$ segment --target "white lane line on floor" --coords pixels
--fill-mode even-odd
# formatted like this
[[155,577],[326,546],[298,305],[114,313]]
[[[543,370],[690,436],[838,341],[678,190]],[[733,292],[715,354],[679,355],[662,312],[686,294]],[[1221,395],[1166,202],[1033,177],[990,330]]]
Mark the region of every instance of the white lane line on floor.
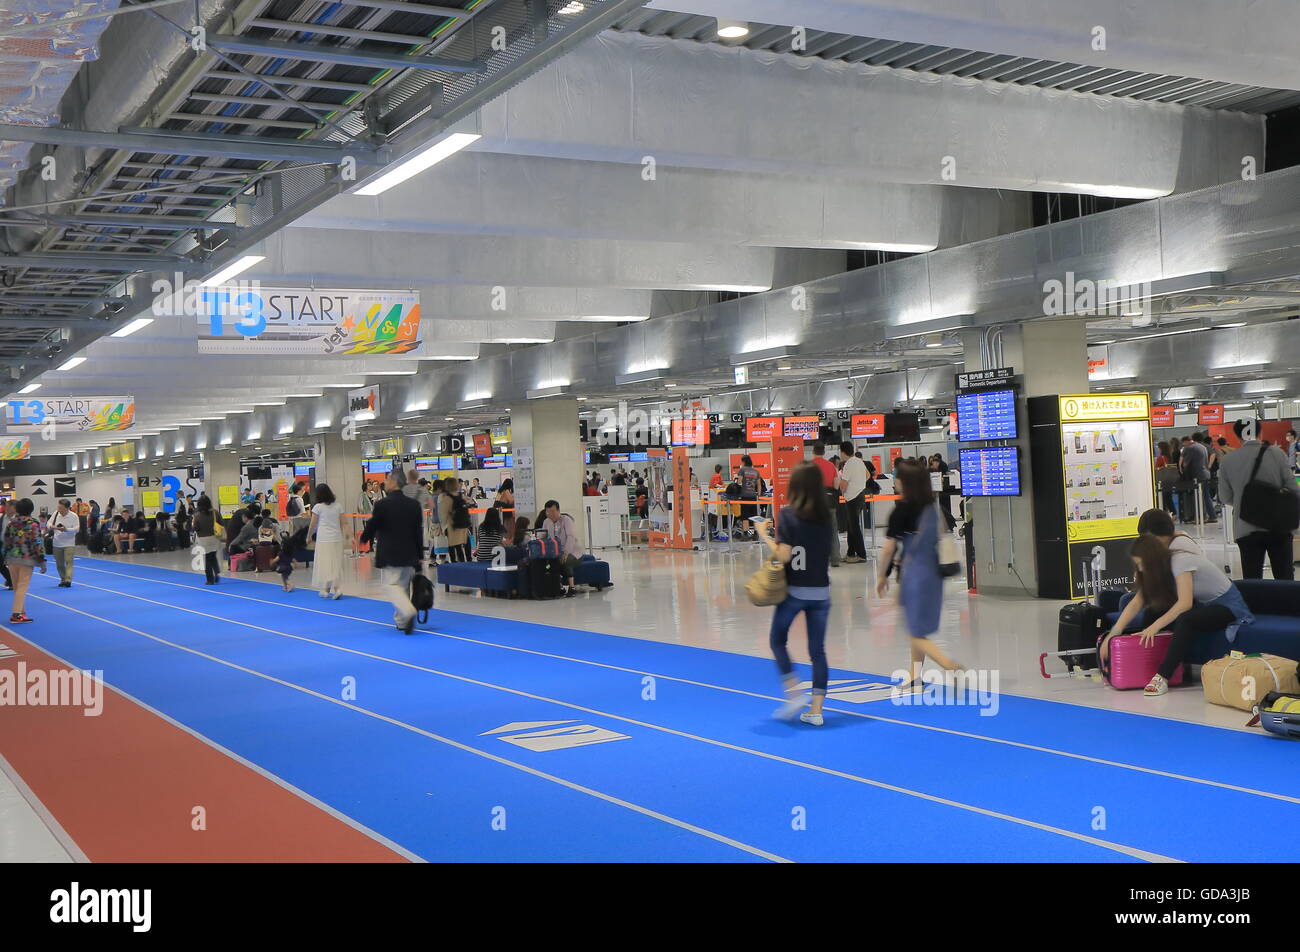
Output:
[[[90,588],[234,625],[379,661],[583,712],[756,757],[882,789],[1073,839],[1150,862],[1182,862],[1174,858],[977,806],[823,766],[809,763],[703,736],[545,696],[323,641],[123,592],[86,585]],[[334,702],[332,698],[216,658],[211,659]],[[98,619],[166,644],[174,644],[101,617]],[[405,726],[410,726],[338,700],[341,705]],[[206,657],[202,652],[179,645],[172,646]],[[91,617],[100,617],[77,609],[70,609]],[[422,733],[428,733],[418,728],[411,728]],[[476,750],[456,744],[466,750]],[[43,598],[52,604],[61,604]]]
[[[1190,783],[1296,804],[1300,804],[1299,797],[1188,775],[997,737],[835,707],[827,705],[825,711],[906,727],[1007,746]],[[643,676],[770,701],[782,702],[782,698],[741,689],[532,649],[421,628],[420,631],[453,640]],[[391,623],[297,605],[257,598],[204,586],[196,586],[99,569],[90,569],[105,574],[196,591],[206,591],[223,596],[347,620],[388,627]]]
[[[446,745],[520,771],[732,847],[773,862],[793,862],[788,859],[743,842],[637,804],[467,745],[400,720],[321,693],[311,689],[168,640],[57,601],[37,595],[30,595],[35,599],[120,628],[131,633],[302,693],[407,730]],[[244,623],[230,622],[253,629],[305,641],[313,640]],[[220,621],[228,621],[217,616],[190,611]],[[175,610],[188,611],[165,603],[153,602]],[[92,586],[83,583],[83,587],[119,594]],[[311,642],[327,647],[334,647],[321,642]],[[152,600],[126,595],[146,602]]]
[[[411,862],[424,863],[424,859],[377,832],[369,828],[251,761],[230,750],[129,693],[101,679],[95,678],[102,686],[198,740],[219,753],[239,763],[350,827],[393,851]],[[44,646],[37,644],[39,650],[72,670],[82,670],[66,659],[54,653]],[[67,606],[34,594],[28,595],[62,608]],[[85,672],[87,677],[95,677],[91,672]],[[83,855],[80,861],[90,862]]]

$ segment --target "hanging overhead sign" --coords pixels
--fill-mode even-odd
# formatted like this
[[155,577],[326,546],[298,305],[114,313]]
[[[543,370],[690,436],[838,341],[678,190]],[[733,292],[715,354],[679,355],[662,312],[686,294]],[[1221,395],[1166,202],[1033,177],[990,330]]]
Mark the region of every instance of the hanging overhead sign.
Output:
[[198,352],[233,355],[261,354],[345,357],[416,355],[421,346],[419,296],[418,292],[341,289],[268,288],[252,283],[200,289]]
[[30,458],[30,438],[24,438],[20,439],[8,439],[0,440],[0,460],[18,460]]
[[135,398],[130,396],[103,397],[52,396],[36,399],[19,399],[7,401],[7,430],[12,433],[39,432],[53,423],[57,430],[67,427],[80,431],[119,431],[131,428],[135,422]]
[[380,411],[380,392],[378,384],[362,388],[348,391],[348,413],[356,419],[361,420],[374,420]]

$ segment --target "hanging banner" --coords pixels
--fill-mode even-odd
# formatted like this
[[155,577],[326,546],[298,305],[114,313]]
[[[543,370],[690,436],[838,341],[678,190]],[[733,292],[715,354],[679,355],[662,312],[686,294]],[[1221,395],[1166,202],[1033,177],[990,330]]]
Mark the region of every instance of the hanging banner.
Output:
[[669,462],[666,449],[652,448],[647,451],[646,470],[646,485],[648,497],[649,538],[650,546],[654,548],[672,548],[672,538],[671,513],[668,507]]
[[773,498],[773,519],[786,503],[790,476],[795,466],[804,460],[804,441],[800,436],[787,437],[781,436],[773,439],[771,443],[772,471],[771,490]]
[[30,439],[25,437],[20,439],[12,439],[0,440],[0,460],[15,460],[28,459],[30,455]]
[[261,354],[345,357],[413,355],[421,348],[419,294],[415,292],[338,289],[269,288],[252,282],[200,289],[197,321],[199,326],[198,349],[200,353],[235,355]]
[[53,423],[57,430],[67,427],[78,431],[95,431],[102,432],[126,430],[135,425],[135,398],[131,396],[93,397],[52,396],[38,399],[7,401],[7,430],[12,433],[37,432]]
[[690,458],[688,450],[684,447],[675,447],[672,451],[673,492],[672,531],[668,547],[679,549],[690,549],[694,547],[693,542],[690,483]]

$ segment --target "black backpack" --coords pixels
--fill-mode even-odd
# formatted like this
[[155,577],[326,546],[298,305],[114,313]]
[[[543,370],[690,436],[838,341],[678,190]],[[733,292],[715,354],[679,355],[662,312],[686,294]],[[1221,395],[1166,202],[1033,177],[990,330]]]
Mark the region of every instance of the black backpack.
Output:
[[463,498],[456,495],[453,499],[451,518],[451,528],[456,529],[471,529],[471,521],[469,509]]
[[1258,527],[1264,531],[1281,534],[1294,532],[1300,525],[1300,498],[1287,488],[1257,480],[1258,470],[1269,447],[1263,444],[1256,459],[1248,481],[1242,492],[1238,507],[1238,514],[1241,519]]
[[427,623],[428,613],[434,604],[434,587],[432,582],[428,577],[417,571],[411,578],[411,601],[419,616],[418,621],[422,624]]

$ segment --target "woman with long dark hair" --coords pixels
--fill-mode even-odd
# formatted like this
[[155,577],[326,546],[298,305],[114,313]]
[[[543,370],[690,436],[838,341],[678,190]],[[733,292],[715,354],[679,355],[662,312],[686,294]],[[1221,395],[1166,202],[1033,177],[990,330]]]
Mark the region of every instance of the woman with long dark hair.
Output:
[[[798,714],[804,723],[820,726],[824,723],[822,711],[828,684],[828,665],[825,649],[825,636],[831,603],[829,569],[835,525],[828,505],[822,473],[813,462],[804,461],[795,466],[789,477],[786,505],[779,510],[775,538],[770,534],[767,520],[755,522],[760,539],[768,546],[773,557],[784,565],[787,585],[787,597],[774,609],[769,638],[787,700],[775,714],[779,718],[790,719]],[[805,614],[809,652],[813,670],[811,704],[801,713],[804,703],[787,647],[789,628],[800,612]]]
[[1140,633],[1143,646],[1150,646],[1157,634],[1172,627],[1172,636],[1164,659],[1143,693],[1147,696],[1159,696],[1168,692],[1168,681],[1187,656],[1196,638],[1226,629],[1229,643],[1234,641],[1239,627],[1255,620],[1238,589],[1224,573],[1201,554],[1182,547],[1172,551],[1163,538],[1145,533],[1132,545],[1131,554],[1137,580],[1136,593],[1124,608],[1112,629],[1102,640],[1100,654],[1103,665],[1109,657],[1109,640],[1125,631],[1140,614],[1146,624]]
[[315,504],[312,509],[307,538],[315,540],[314,547],[312,581],[321,598],[331,598],[337,600],[341,595],[340,582],[344,567],[343,548],[344,537],[341,522],[341,509],[330,487],[323,482],[315,487]]
[[219,514],[214,509],[209,497],[203,495],[198,498],[193,524],[196,542],[203,551],[204,559],[205,584],[217,584],[220,574],[218,555],[221,543],[221,536],[218,532],[218,526],[224,531],[224,523]]
[[928,658],[946,670],[961,670],[961,665],[928,640],[939,628],[943,599],[943,577],[940,572],[938,551],[939,533],[945,530],[926,466],[910,462],[900,465],[896,471],[896,486],[901,496],[890,515],[879,563],[877,594],[883,598],[888,590],[888,580],[897,560],[899,599],[910,636],[911,679],[903,687],[920,687],[923,661]]
[[502,545],[504,537],[504,529],[499,508],[488,508],[485,513],[478,527],[476,558],[478,562],[492,562],[495,549]]

